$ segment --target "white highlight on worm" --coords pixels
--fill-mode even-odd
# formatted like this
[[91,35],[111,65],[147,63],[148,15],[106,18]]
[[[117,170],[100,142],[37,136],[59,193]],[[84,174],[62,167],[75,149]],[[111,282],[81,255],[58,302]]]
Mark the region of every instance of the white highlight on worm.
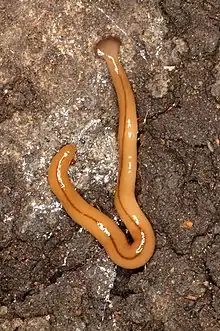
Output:
[[65,188],[65,186],[62,180],[61,175],[61,167],[63,159],[67,157],[69,153],[70,152],[65,152],[61,159],[60,159],[57,170],[57,178],[60,184],[61,184],[61,188]]
[[115,70],[118,75],[119,73],[119,71],[116,63],[113,57],[109,55],[107,57],[112,60],[114,67]]
[[103,52],[99,49],[97,49],[97,54],[100,56],[104,56],[104,52]]
[[[119,74],[119,71],[116,63],[114,57],[113,57],[109,55],[106,56],[113,62],[114,68],[117,74]],[[103,56],[106,54],[103,52],[99,49],[97,49],[97,53],[99,56]]]
[[128,173],[131,173],[132,171],[131,172],[132,168],[132,162],[128,162]]
[[136,254],[139,254],[143,249],[143,247],[145,243],[145,236],[144,232],[141,232],[141,235],[142,239],[140,244],[136,251]]
[[102,223],[98,222],[97,224],[98,226],[101,230],[102,231],[109,237],[112,235],[110,233],[107,229]]
[[136,215],[132,215],[132,217],[136,224],[139,225],[140,223]]

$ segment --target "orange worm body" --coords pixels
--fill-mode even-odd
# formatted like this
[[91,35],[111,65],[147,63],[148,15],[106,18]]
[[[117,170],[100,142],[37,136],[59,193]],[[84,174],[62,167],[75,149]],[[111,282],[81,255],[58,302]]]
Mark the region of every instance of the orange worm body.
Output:
[[137,164],[137,119],[135,101],[132,89],[125,72],[118,59],[118,53],[120,46],[120,42],[114,38],[109,38],[103,40],[97,44],[96,48],[99,55],[103,57],[107,64],[118,97],[119,113],[119,129],[118,133],[119,147],[119,169],[118,182],[115,197],[115,205],[121,219],[132,236],[133,242],[129,244],[125,235],[115,223],[109,217],[90,205],[77,193],[68,177],[68,168],[74,158],[76,150],[75,146],[70,144],[63,147],[53,158],[50,165],[48,173],[48,179],[52,190],[59,200],[66,211],[73,220],[86,229],[102,244],[110,258],[119,266],[129,269],[137,268],[145,264],[152,257],[155,247],[155,236],[153,230],[149,221],[143,213],[137,203],[135,196],[135,187]]

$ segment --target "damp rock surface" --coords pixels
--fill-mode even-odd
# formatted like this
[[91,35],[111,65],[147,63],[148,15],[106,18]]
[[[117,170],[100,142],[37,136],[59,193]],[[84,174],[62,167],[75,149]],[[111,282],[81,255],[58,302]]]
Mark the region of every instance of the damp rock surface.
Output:
[[[220,331],[220,326],[220,165],[220,32],[220,5],[218,0],[176,0],[148,1],[128,0],[97,1],[83,0],[15,1],[5,0],[0,5],[0,177],[0,245],[1,249],[0,280],[0,331],[97,331]],[[68,217],[48,186],[47,172],[52,156],[65,144],[72,143],[77,145],[77,162],[70,169],[69,174],[75,187],[86,200],[117,221],[117,214],[114,208],[114,194],[117,181],[118,161],[117,131],[118,125],[117,99],[104,61],[96,56],[94,46],[100,39],[110,35],[121,38],[120,59],[125,68],[135,93],[140,138],[138,148],[138,167],[136,191],[138,202],[151,221],[157,237],[157,246],[154,256],[146,266],[137,270],[124,270],[114,265],[96,240]]]

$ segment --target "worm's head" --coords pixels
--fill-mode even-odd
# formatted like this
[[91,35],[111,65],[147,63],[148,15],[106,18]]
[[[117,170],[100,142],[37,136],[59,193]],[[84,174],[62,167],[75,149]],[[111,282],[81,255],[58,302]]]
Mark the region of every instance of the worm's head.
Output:
[[96,50],[98,55],[102,56],[111,57],[117,57],[121,43],[119,39],[115,37],[109,37],[105,39],[100,40],[96,46]]

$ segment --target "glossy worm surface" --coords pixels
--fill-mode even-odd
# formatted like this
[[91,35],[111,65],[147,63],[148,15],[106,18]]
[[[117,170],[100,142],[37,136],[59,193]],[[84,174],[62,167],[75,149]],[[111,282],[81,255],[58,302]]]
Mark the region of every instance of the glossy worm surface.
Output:
[[114,221],[98,210],[87,203],[77,192],[74,188],[68,176],[68,169],[70,165],[75,158],[76,147],[70,144],[63,147],[53,158],[50,165],[48,173],[48,179],[52,190],[61,203],[65,210],[74,221],[86,229],[102,244],[110,258],[118,265],[124,268],[132,269],[137,268],[143,265],[150,259],[153,254],[155,246],[155,236],[150,223],[140,208],[135,197],[135,187],[137,164],[137,119],[135,101],[132,89],[125,72],[118,59],[118,54],[120,46],[120,42],[114,38],[107,38],[98,43],[96,47],[98,55],[102,56],[106,62],[117,94],[119,110],[119,128],[118,132],[119,148],[119,167],[118,182],[115,195],[115,205],[118,213],[133,239],[131,245],[128,241],[125,235],[114,222]]

